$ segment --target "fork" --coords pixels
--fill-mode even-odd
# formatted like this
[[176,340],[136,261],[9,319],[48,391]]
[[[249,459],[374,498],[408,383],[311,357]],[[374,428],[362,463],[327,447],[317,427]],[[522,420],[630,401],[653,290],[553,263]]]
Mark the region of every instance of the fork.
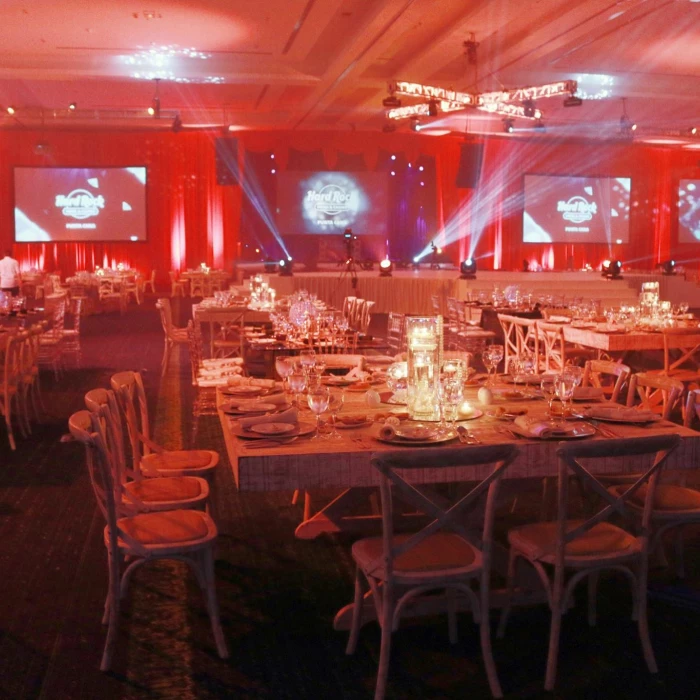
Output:
[[258,441],[252,444],[246,444],[246,449],[249,450],[259,449],[284,445],[291,443],[297,440],[299,436],[294,436],[289,438],[283,439],[270,439]]

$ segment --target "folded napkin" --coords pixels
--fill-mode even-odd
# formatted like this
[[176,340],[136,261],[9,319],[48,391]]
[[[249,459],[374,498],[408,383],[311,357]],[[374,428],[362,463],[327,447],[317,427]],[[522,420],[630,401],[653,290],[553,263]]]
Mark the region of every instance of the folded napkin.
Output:
[[229,367],[214,369],[200,368],[198,375],[201,378],[213,379],[224,378],[230,379],[242,375],[243,369],[238,366],[231,366]]
[[396,437],[396,433],[395,426],[389,423],[385,423],[379,430],[379,437],[384,440],[391,440]]
[[205,388],[222,387],[227,386],[230,377],[203,377],[199,376],[197,379],[197,385],[201,388]]
[[554,428],[552,423],[548,421],[544,421],[524,415],[521,415],[514,419],[513,425],[517,426],[522,432],[531,436],[545,439],[551,437],[562,434],[563,430]]
[[238,375],[230,377],[229,382],[229,386],[251,386],[272,389],[274,389],[276,385],[275,381],[271,379],[264,379],[248,377]]
[[238,421],[242,429],[248,429],[256,425],[270,423],[287,423],[296,424],[298,421],[298,412],[297,408],[291,408],[284,412],[255,417],[243,418]]
[[569,323],[572,321],[571,317],[558,315],[552,315],[546,320],[553,323]]
[[244,401],[240,401],[235,405],[248,407],[259,403],[279,405],[283,405],[287,403],[287,397],[283,392],[278,394],[273,394],[269,396],[265,396],[259,399]]
[[203,367],[207,369],[216,369],[230,367],[243,366],[243,359],[239,357],[235,358],[215,358],[203,359],[202,362]]
[[573,398],[577,400],[590,400],[602,398],[604,397],[603,389],[598,387],[576,387],[573,392]]
[[356,378],[361,381],[366,381],[370,376],[369,372],[364,371],[357,368],[358,367],[354,367],[343,377],[346,379],[351,379]]
[[591,408],[587,413],[588,417],[595,418],[629,421],[637,421],[641,422],[648,421],[652,421],[658,418],[658,415],[652,411],[631,408],[611,406],[602,406]]

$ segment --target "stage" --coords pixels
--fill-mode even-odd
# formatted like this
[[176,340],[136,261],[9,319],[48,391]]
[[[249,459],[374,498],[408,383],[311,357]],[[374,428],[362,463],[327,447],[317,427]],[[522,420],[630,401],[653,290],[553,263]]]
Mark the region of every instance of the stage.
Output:
[[436,294],[440,298],[442,311],[446,311],[445,300],[450,296],[465,300],[483,291],[489,294],[496,288],[503,289],[512,285],[518,286],[522,294],[551,295],[564,298],[566,302],[579,298],[600,300],[602,305],[636,304],[643,281],[659,281],[661,298],[670,300],[675,304],[685,300],[693,307],[700,307],[700,290],[694,281],[686,281],[682,275],[666,276],[650,272],[625,273],[622,279],[607,280],[598,272],[531,272],[479,271],[474,280],[461,280],[457,269],[431,270],[427,269],[394,271],[391,277],[380,277],[378,271],[357,271],[355,281],[352,274],[338,269],[315,272],[300,272],[291,277],[264,275],[279,296],[303,289],[315,294],[327,304],[340,308],[345,296],[358,296],[377,302],[372,311],[379,313],[395,312],[413,314],[433,314],[432,296]]

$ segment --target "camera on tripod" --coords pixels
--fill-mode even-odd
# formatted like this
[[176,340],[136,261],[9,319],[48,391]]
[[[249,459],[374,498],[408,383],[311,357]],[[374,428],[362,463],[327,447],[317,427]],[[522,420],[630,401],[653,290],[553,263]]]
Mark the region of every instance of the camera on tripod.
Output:
[[354,235],[351,228],[346,228],[343,235],[345,241],[347,262],[349,263],[354,261],[355,249],[355,243],[358,237]]

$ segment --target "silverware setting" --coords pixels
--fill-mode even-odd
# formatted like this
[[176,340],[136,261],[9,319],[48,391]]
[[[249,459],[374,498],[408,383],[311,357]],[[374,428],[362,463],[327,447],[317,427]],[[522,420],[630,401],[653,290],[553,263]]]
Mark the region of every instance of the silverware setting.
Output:
[[456,429],[459,441],[464,444],[472,445],[476,445],[481,444],[481,440],[480,440],[474,435],[464,426],[458,426]]

